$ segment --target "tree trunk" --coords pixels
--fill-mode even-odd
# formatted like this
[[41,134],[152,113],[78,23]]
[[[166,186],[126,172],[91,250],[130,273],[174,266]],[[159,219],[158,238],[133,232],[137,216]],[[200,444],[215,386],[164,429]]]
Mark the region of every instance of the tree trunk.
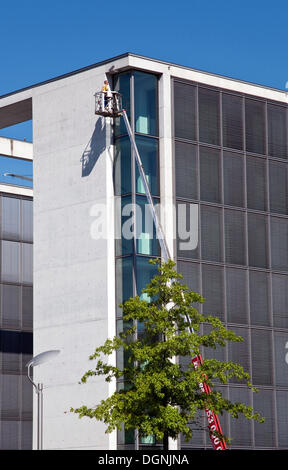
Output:
[[167,452],[169,449],[169,436],[167,432],[164,433],[163,444],[163,451]]

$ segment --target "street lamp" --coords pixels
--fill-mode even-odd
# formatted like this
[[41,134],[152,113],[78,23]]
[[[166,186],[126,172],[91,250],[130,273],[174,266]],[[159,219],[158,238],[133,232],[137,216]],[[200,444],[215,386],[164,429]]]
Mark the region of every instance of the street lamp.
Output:
[[26,365],[28,369],[27,374],[30,381],[33,385],[35,389],[37,396],[37,450],[42,450],[43,446],[43,384],[41,383],[35,384],[31,378],[30,373],[30,368],[46,362],[59,354],[61,352],[58,350],[50,350],[39,354],[32,358]]

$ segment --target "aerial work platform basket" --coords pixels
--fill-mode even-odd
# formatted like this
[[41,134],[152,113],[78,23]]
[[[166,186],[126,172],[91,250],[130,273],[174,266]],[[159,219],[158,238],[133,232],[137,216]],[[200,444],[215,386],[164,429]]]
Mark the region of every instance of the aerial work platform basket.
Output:
[[122,96],[119,92],[112,91],[108,94],[109,93],[101,91],[95,93],[95,114],[100,115],[104,117],[117,117],[122,115]]

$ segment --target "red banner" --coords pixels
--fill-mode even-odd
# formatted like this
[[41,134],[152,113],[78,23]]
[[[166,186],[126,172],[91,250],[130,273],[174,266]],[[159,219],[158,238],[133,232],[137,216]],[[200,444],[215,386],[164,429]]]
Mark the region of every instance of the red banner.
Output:
[[[224,440],[221,440],[218,436],[213,434],[215,431],[222,434],[222,431],[218,417],[212,410],[205,408],[206,418],[207,416],[208,424],[209,434],[212,445],[215,450],[224,450],[227,448]],[[195,370],[203,363],[202,358],[199,354],[199,356],[195,356],[192,360],[193,365]],[[204,382],[203,383],[199,383],[199,387],[203,393],[209,394],[211,391],[209,386]]]

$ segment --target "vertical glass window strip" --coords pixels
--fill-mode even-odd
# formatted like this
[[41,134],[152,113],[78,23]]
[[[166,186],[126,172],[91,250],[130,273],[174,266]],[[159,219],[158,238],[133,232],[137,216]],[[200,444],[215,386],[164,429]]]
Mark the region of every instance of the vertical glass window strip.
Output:
[[23,286],[22,289],[22,328],[32,330],[33,326],[33,287],[27,286]]
[[[127,116],[131,123],[131,118],[130,101],[131,103],[130,94],[130,83],[131,73],[129,72],[117,75],[116,80],[114,85],[115,91],[121,93],[122,97],[122,107],[126,110]],[[124,134],[128,134],[126,128],[124,121],[120,116],[114,120],[114,127],[116,136]]]
[[261,325],[270,326],[271,322],[269,312],[269,278],[267,273],[263,272],[250,270],[249,274],[250,300],[250,316],[252,325]]
[[202,294],[205,299],[205,302],[203,306],[203,311],[207,314],[215,315],[224,321],[224,294],[223,279],[224,277],[223,272],[223,268],[218,266],[208,265],[202,265]]
[[20,286],[11,285],[7,285],[3,284],[2,287],[2,324],[3,328],[17,328],[17,329],[21,327],[21,297],[20,299],[21,290]]
[[20,201],[18,198],[6,197],[2,196],[1,200],[2,204],[2,238],[7,239],[19,241],[20,237]]
[[174,113],[175,133],[175,137],[187,139],[192,140],[196,140],[196,87],[192,85],[178,82],[174,82]]
[[220,141],[220,96],[219,92],[209,89],[201,88],[199,87],[198,95],[199,105],[199,138],[200,142],[203,142],[216,145],[219,145]]
[[270,156],[287,159],[287,108],[268,103],[267,109],[268,121],[268,152]]
[[246,134],[246,151],[253,153],[256,153],[264,155],[266,154],[266,143],[265,120],[265,103],[263,102],[247,98],[245,100],[245,112]]
[[288,391],[276,391],[277,401],[276,399],[277,407],[277,412],[278,434],[278,445],[280,448],[287,449],[288,447],[288,435],[287,431],[288,413]]
[[115,145],[115,152],[114,175],[114,181],[115,195],[120,195],[124,194],[131,193],[131,149],[130,142],[128,137],[123,137],[116,140]]
[[255,443],[256,447],[275,447],[275,423],[273,399],[273,392],[269,390],[262,390],[257,393],[253,395],[253,406],[254,410],[258,412],[265,417],[265,422],[261,423],[255,422],[254,427]]
[[[157,139],[145,137],[136,136],[135,140],[136,140],[137,147],[142,161],[146,176],[150,189],[152,195],[157,196],[159,195],[159,174],[158,151],[158,143]],[[144,186],[137,165],[136,166],[136,192],[139,193],[145,194]]]
[[[149,205],[146,196],[137,196],[136,199],[136,247],[138,254],[160,256],[160,247],[159,242],[156,235],[156,231],[153,219]],[[157,201],[154,201],[156,208]]]
[[275,359],[276,384],[276,385],[283,387],[288,387],[288,331],[286,332],[274,332],[274,337]]
[[33,246],[32,244],[22,243],[22,251],[21,249],[22,257],[22,283],[25,284],[32,284],[33,280]]
[[216,207],[212,207],[201,205],[201,255],[202,259],[212,261],[222,261],[223,259],[222,241],[223,237],[222,230],[222,210]]
[[2,240],[2,246],[1,267],[2,281],[5,281],[19,283],[20,281],[20,243],[9,241]]
[[253,384],[258,385],[272,385],[273,370],[272,369],[272,341],[271,332],[266,330],[260,330],[252,329],[251,332],[252,363],[252,376]]
[[117,200],[117,202],[115,205],[115,216],[117,227],[117,238],[115,242],[115,246],[116,256],[121,256],[126,255],[133,254],[134,244],[133,238],[134,230],[134,215],[135,208],[132,204],[131,196],[124,196]]
[[273,310],[273,323],[274,327],[283,328],[288,328],[288,275],[274,274],[273,272],[272,277],[272,288]]
[[221,201],[221,174],[220,157],[220,153],[218,150],[202,147],[200,149],[200,200],[205,201],[220,203]]
[[270,207],[270,211],[276,213],[288,215],[288,186],[287,175],[288,177],[287,168],[287,164],[277,162],[269,161],[269,185]]
[[267,190],[266,175],[266,162],[264,159],[249,157],[248,156],[246,160],[247,176],[247,207],[250,209],[265,211],[267,210],[266,197]]
[[122,310],[120,310],[119,305],[126,301],[131,297],[133,297],[133,261],[132,257],[125,257],[123,258],[116,259],[116,307],[118,316],[122,316]]
[[226,209],[224,212],[225,240],[225,257],[226,263],[242,265],[246,265],[246,254],[245,231],[245,216],[244,212]]
[[197,180],[198,176],[197,161],[197,148],[195,145],[176,141],[175,144],[176,188],[177,197],[182,197],[188,199],[198,199]]
[[248,213],[248,246],[249,262],[249,266],[266,268],[268,267],[267,248],[267,223],[266,216],[256,214]]
[[134,102],[135,110],[134,108],[135,116],[135,131],[138,133],[147,134],[155,136],[158,135],[157,108],[157,90],[158,80],[156,76],[148,73],[135,71],[134,74],[134,96],[135,104]]
[[288,219],[280,219],[282,218],[271,217],[271,248],[272,268],[282,271],[288,271]]
[[157,273],[157,265],[152,265],[154,264],[149,263],[149,258],[145,257],[137,256],[136,259],[136,275],[137,293],[140,297],[142,299],[149,301],[149,297],[146,293],[142,293],[142,291],[150,281]]
[[178,201],[176,204],[176,214],[177,236],[177,251],[178,257],[188,258],[193,259],[199,259],[199,242],[198,221],[193,220],[197,211],[197,218],[198,216],[198,211],[193,210],[200,207],[197,205]]
[[22,217],[21,224],[21,237],[22,241],[29,242],[33,242],[33,201],[29,200],[21,200]]
[[244,164],[243,155],[239,155],[235,153],[229,152],[223,152],[224,178],[224,204],[234,206],[244,207]]
[[248,301],[247,290],[247,274],[246,270],[230,268],[226,268],[226,279],[227,301],[227,320],[229,323],[248,324],[248,318],[247,305]]
[[223,146],[235,149],[242,150],[243,148],[243,108],[242,104],[244,98],[237,96],[224,93],[222,95],[222,105],[223,127]]
[[[241,415],[240,414],[238,419],[234,419],[231,415],[230,420],[230,434],[233,440],[232,443],[232,448],[242,447],[247,448],[252,448],[252,427],[251,422]],[[247,406],[251,406],[250,394],[248,390],[243,388],[229,387],[229,399],[234,403],[238,402],[246,404]]]

